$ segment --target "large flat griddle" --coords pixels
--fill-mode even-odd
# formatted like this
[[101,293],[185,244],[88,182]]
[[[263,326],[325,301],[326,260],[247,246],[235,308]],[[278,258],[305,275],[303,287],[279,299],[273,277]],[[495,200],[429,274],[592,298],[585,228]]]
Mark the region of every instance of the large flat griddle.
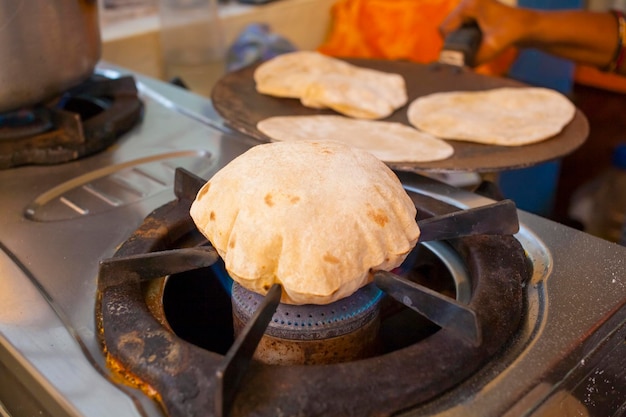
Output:
[[[455,149],[454,155],[446,160],[430,162],[396,162],[387,164],[394,169],[408,171],[449,172],[453,171],[472,172],[494,172],[522,168],[557,159],[571,153],[583,144],[589,134],[589,125],[583,113],[577,109],[575,117],[557,136],[538,143],[519,147],[493,146],[453,140],[448,141]],[[330,110],[318,110],[305,107],[296,99],[278,98],[256,93],[253,75],[256,64],[226,75],[214,86],[211,98],[216,109],[230,127],[263,142],[270,142],[269,138],[257,129],[256,123],[271,116],[337,114]],[[436,92],[451,91],[476,91],[504,87],[523,87],[527,85],[514,80],[477,74],[469,70],[442,64],[422,64],[400,61],[350,59],[349,62],[361,66],[401,74],[405,77],[409,100],[407,104],[383,120],[399,122],[410,126],[406,112],[411,101],[421,96]]]

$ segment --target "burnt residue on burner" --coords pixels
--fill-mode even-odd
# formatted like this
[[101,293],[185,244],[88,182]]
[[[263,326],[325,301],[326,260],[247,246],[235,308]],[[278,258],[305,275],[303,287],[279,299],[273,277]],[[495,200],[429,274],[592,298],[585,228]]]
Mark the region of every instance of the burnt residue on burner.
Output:
[[128,76],[115,79],[94,75],[89,79],[46,103],[0,115],[0,169],[32,164],[37,165],[46,165],[63,163],[91,155],[108,147],[141,120],[143,108],[133,77]]
[[[199,392],[214,392],[216,379],[208,369],[217,369],[224,356],[203,349],[191,343],[185,342],[163,325],[152,313],[146,302],[144,285],[141,284],[137,274],[130,272],[125,277],[100,275],[98,281],[98,293],[96,311],[96,321],[103,350],[117,364],[114,370],[119,377],[133,376],[125,381],[140,388],[149,387],[160,393],[157,397],[168,414],[181,417],[198,414],[198,407],[213,399],[200,396]],[[155,210],[144,223],[119,249],[116,256],[120,256],[164,250],[176,244],[195,229],[189,215],[190,200],[173,201]]]
[[[238,387],[230,415],[234,417],[251,415],[262,416],[388,416],[416,406],[450,389],[479,369],[505,347],[517,332],[523,313],[523,281],[527,278],[526,257],[520,244],[513,236],[474,236],[449,241],[463,259],[471,279],[472,291],[468,305],[476,314],[483,337],[483,343],[477,348],[446,329],[435,330],[421,340],[398,349],[366,359],[327,365],[302,365],[276,366],[253,362]],[[130,271],[125,275],[113,277],[100,276],[97,312],[100,317],[102,342],[108,353],[127,369],[159,392],[164,409],[170,416],[209,415],[216,405],[217,371],[225,361],[224,355],[201,348],[176,335],[160,324],[148,308],[137,273]],[[154,211],[115,255],[121,257],[174,248],[185,235],[197,233],[189,214],[190,199],[181,198]]]

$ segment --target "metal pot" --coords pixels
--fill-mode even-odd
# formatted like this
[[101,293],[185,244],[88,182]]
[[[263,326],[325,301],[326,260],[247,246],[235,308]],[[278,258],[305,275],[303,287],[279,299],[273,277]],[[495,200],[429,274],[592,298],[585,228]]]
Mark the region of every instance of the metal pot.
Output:
[[0,0],[0,113],[35,104],[50,98],[88,78],[101,56],[101,42],[99,25],[97,0]]

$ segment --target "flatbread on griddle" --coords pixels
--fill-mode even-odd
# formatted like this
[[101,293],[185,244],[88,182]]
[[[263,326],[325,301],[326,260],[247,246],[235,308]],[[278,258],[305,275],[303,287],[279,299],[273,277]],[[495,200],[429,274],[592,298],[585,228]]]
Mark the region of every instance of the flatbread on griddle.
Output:
[[299,98],[304,106],[315,108],[329,108],[347,116],[364,119],[378,119],[386,117],[408,102],[405,80],[401,75],[361,67],[312,51],[298,51],[277,56],[263,63],[256,68],[253,76],[257,92],[278,97]]
[[419,129],[440,138],[474,142],[486,144],[506,146],[521,146],[546,140],[558,134],[575,117],[575,107],[570,100],[558,92],[550,89],[537,87],[507,87],[483,91],[449,92],[435,93],[415,99],[409,106],[407,115],[410,123]]
[[298,141],[270,143],[256,146],[236,158],[219,171],[202,187],[191,207],[190,214],[198,228],[212,244],[223,259],[228,272],[233,279],[250,290],[264,295],[275,282],[283,285],[282,302],[297,304],[326,304],[348,296],[371,281],[373,270],[390,270],[400,265],[415,245],[419,236],[415,206],[396,176],[385,164],[367,152],[335,142]]
[[325,74],[310,81],[301,98],[301,103],[305,106],[315,108],[329,108],[349,117],[360,119],[377,119],[386,117],[392,114],[395,108],[381,93],[384,87],[375,88],[373,84],[364,83],[357,78],[336,74]]
[[300,98],[309,83],[316,78],[325,73],[336,73],[348,71],[350,64],[334,59],[313,51],[300,51],[279,55],[269,60],[264,62],[255,69],[253,76],[256,88],[259,93],[280,97],[295,98]]
[[423,162],[441,160],[450,157],[454,152],[453,146],[444,141],[400,123],[393,122],[352,119],[340,116],[326,115],[316,115],[312,116],[277,116],[262,120],[257,125],[257,129],[275,141],[333,140],[368,151],[384,162]]

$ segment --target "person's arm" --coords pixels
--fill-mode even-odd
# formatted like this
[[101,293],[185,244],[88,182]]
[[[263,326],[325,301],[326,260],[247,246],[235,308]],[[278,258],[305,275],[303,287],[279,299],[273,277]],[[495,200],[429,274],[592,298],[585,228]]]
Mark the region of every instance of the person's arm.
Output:
[[[475,20],[483,32],[483,41],[475,59],[480,64],[492,59],[510,46],[536,48],[552,54],[584,64],[605,68],[614,60],[619,41],[618,24],[616,17],[610,12],[602,13],[579,10],[543,11],[507,6],[495,0],[464,0],[442,23],[441,30],[444,35],[459,27],[464,21]],[[626,75],[626,61],[616,71]]]

